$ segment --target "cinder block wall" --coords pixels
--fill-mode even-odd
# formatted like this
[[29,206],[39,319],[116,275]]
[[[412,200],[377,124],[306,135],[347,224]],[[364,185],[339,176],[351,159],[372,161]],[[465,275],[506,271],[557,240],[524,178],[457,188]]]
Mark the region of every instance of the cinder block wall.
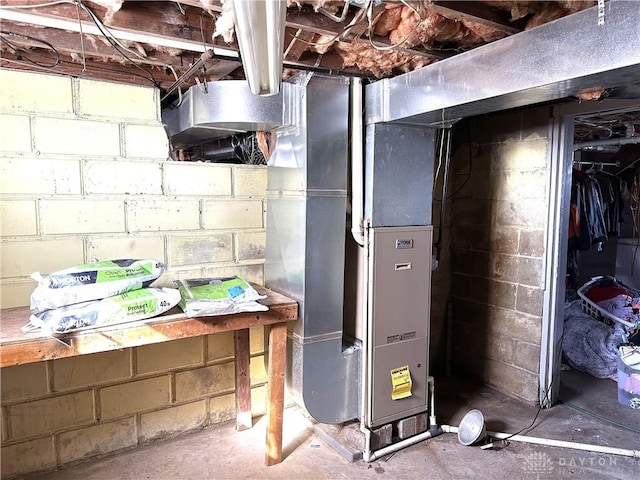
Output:
[[451,214],[449,235],[451,280],[451,297],[453,309],[452,342],[452,363],[454,371],[472,375],[506,393],[530,403],[538,402],[539,370],[543,293],[546,215],[548,206],[549,109],[540,108],[515,111],[468,119],[455,126],[454,132],[455,148],[452,164],[453,175],[449,193],[457,192],[451,199]]
[[[0,117],[1,247],[0,280],[2,308],[28,305],[35,282],[28,277],[35,270],[44,274],[77,264],[112,258],[153,258],[167,262],[169,269],[158,284],[170,286],[175,278],[239,274],[249,281],[263,284],[266,171],[264,167],[183,163],[168,160],[168,140],[160,119],[158,91],[150,88],[4,70],[0,70]],[[2,477],[51,468],[73,461],[142,444],[147,441],[230,419],[234,413],[233,336],[222,334],[118,351],[7,368],[0,370],[2,393]],[[254,415],[265,412],[264,339],[262,329],[251,329],[251,378]]]

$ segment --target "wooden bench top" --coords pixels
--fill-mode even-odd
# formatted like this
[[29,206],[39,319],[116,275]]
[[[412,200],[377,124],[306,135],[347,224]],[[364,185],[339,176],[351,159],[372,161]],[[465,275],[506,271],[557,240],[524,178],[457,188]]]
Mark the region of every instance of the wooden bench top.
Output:
[[0,310],[0,368],[54,359],[121,349],[163,342],[172,340],[242,329],[260,325],[267,325],[291,321],[298,319],[298,306],[297,302],[283,295],[261,286],[253,285],[260,294],[268,296],[259,302],[269,307],[269,311],[240,313],[228,315],[189,318],[177,307],[162,315],[141,321],[124,323],[84,330],[53,337],[39,331],[23,332],[20,328],[28,323],[30,314],[28,306]]

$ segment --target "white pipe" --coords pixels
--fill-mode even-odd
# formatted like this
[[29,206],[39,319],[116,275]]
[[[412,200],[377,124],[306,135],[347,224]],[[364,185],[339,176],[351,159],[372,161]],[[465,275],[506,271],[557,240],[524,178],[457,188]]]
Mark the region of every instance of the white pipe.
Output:
[[[633,450],[596,445],[557,440],[519,435],[513,435],[506,433],[490,431],[486,433],[490,437],[497,439],[505,439],[555,447],[566,448],[609,454],[640,458],[640,450]],[[446,433],[457,433],[459,427],[444,425],[440,428]]]
[[429,420],[430,424],[429,430],[373,452],[370,451],[370,430],[365,427],[361,423],[361,429],[365,434],[365,448],[363,452],[363,461],[370,462],[401,449],[445,432],[437,427],[435,412],[435,384],[434,377],[429,376],[428,381],[431,395],[430,404],[431,411]]
[[366,462],[370,462],[401,449],[435,436],[431,430],[430,430],[414,436],[383,448],[374,452],[363,452],[363,460]]
[[[361,406],[360,429],[365,436],[365,443],[363,451],[363,458],[366,460],[370,454],[371,435],[371,431],[367,428],[366,423],[369,396],[368,361],[371,329],[369,327],[369,249],[365,246],[363,258],[363,275],[362,280],[364,284],[362,288],[362,305],[361,310],[363,330],[362,335],[362,357],[361,380]],[[363,232],[365,239],[365,245],[369,246],[369,229],[365,228]],[[353,208],[352,210],[352,219],[353,217]]]
[[363,165],[364,161],[363,156],[363,103],[362,80],[354,76],[351,80],[351,160],[352,169],[351,176],[352,183],[351,196],[351,232],[354,239],[360,246],[364,246],[363,219],[364,202],[363,199]]
[[435,413],[435,382],[433,376],[428,376],[428,382],[430,390],[430,397],[431,395],[430,404],[430,410],[429,425],[432,426],[438,425],[437,424]]

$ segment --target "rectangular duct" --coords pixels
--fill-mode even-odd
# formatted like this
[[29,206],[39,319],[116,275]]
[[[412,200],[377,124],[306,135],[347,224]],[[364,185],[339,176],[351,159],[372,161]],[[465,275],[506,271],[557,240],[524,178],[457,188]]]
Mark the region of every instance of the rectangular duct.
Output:
[[300,121],[295,129],[278,135],[276,151],[269,162],[267,194],[267,231],[265,277],[266,285],[295,299],[299,305],[299,321],[290,326],[289,389],[295,399],[317,420],[324,423],[339,423],[358,418],[360,407],[360,349],[352,343],[348,343],[344,332],[345,246],[347,198],[349,79],[314,75],[310,79],[304,76],[298,86],[297,105]]
[[174,148],[186,147],[205,143],[240,132],[271,131],[296,125],[298,120],[295,108],[295,85],[283,84],[279,94],[270,96],[259,96],[252,94],[247,82],[242,80],[225,80],[192,86],[183,94],[181,104],[176,108],[165,108],[162,112],[163,123],[167,126]]
[[366,86],[366,123],[395,122],[423,125],[441,125],[460,118],[568,97],[588,88],[621,86],[639,82],[640,74],[640,9],[636,0],[611,0],[606,2],[604,24],[598,25],[598,7],[593,7],[455,56],[402,75],[378,81]]

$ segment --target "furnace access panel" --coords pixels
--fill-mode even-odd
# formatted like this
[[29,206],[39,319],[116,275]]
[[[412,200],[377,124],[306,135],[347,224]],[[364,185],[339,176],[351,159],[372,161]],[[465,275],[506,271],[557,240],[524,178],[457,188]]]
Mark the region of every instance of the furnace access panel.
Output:
[[368,408],[368,426],[374,427],[426,411],[428,403],[428,363],[431,281],[432,226],[416,227],[379,227],[373,229],[370,268],[372,283],[370,287],[370,326],[372,330],[368,371],[370,398]]

